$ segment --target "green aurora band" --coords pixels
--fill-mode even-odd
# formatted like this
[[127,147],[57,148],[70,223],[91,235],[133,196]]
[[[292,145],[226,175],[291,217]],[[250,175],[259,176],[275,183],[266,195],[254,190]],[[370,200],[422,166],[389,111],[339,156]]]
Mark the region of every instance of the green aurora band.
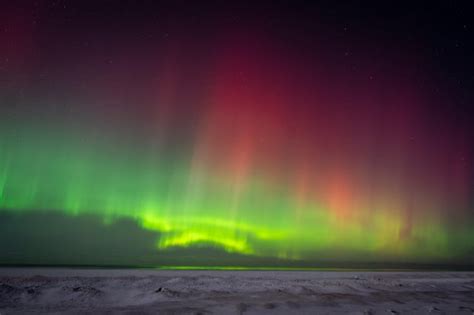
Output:
[[2,136],[0,143],[0,209],[21,214],[31,211],[59,211],[72,216],[92,213],[102,217],[104,224],[113,224],[115,219],[128,218],[135,220],[144,229],[159,232],[155,248],[160,251],[175,247],[206,246],[221,248],[230,253],[297,260],[317,259],[329,252],[328,259],[338,259],[337,253],[365,253],[369,259],[386,259],[394,261],[438,262],[465,255],[472,247],[474,236],[471,223],[448,225],[440,214],[426,215],[412,226],[409,237],[402,237],[401,232],[406,223],[402,213],[383,200],[374,203],[378,208],[374,211],[353,210],[359,213],[346,219],[334,214],[326,203],[313,200],[301,204],[296,201],[290,186],[274,184],[257,175],[246,178],[245,188],[240,191],[236,206],[235,185],[224,179],[212,176],[212,169],[194,169],[192,158],[182,158],[193,154],[171,157],[152,150],[146,152],[121,145],[119,152],[110,140],[102,142],[98,140],[92,145],[64,133],[29,132],[16,133],[14,137]]

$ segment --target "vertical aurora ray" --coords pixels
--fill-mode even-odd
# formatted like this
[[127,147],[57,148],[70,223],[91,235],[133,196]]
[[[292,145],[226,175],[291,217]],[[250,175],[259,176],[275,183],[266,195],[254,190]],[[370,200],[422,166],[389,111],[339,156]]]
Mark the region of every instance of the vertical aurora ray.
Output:
[[[63,87],[72,95],[51,97],[46,96],[16,99],[2,109],[0,141],[0,211],[26,214],[38,211],[54,211],[73,216],[92,214],[102,217],[105,225],[123,217],[134,220],[143,228],[157,233],[156,249],[215,247],[227,252],[262,257],[309,260],[377,260],[423,262],[442,262],[471,254],[474,242],[471,185],[472,148],[465,130],[448,124],[439,133],[439,126],[430,119],[434,100],[415,84],[408,59],[399,61],[406,69],[381,60],[370,62],[356,54],[365,67],[357,73],[342,66],[344,57],[328,57],[323,50],[308,56],[282,44],[281,39],[255,34],[251,36],[230,32],[225,35],[201,39],[205,44],[181,35],[169,43],[163,38],[148,55],[145,48],[130,48],[117,52],[105,66],[98,62],[103,56],[90,56],[81,51],[72,54],[79,67],[68,68],[71,59],[55,66],[71,70],[64,81],[72,80],[74,87]],[[202,64],[193,63],[190,51],[202,57]],[[62,77],[53,81],[62,88]],[[6,88],[0,92],[5,95],[11,92]]]

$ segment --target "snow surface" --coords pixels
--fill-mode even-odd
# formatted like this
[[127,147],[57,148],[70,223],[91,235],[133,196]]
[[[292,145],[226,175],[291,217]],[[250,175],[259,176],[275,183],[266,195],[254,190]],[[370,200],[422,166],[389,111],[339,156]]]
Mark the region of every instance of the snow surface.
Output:
[[154,314],[158,313],[173,314],[338,314],[474,314],[474,272],[424,272],[318,271],[249,271],[114,269],[19,268],[0,268],[0,314],[27,314],[31,313],[68,314]]

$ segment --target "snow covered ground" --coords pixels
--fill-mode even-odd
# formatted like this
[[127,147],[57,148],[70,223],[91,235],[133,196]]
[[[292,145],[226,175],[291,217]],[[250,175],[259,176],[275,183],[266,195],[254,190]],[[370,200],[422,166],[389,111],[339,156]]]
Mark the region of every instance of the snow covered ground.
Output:
[[171,314],[267,314],[474,314],[474,272],[412,272],[326,271],[234,271],[119,269],[7,268],[0,268],[0,314],[52,313],[57,314],[70,313],[154,314],[158,313]]

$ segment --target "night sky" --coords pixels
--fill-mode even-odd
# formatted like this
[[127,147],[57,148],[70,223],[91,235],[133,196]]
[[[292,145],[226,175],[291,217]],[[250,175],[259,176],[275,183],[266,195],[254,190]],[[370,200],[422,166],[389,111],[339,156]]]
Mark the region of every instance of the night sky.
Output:
[[123,265],[150,266],[335,266],[342,263],[417,264],[474,264],[474,60],[474,11],[461,1],[419,5],[383,2],[358,4],[306,4],[293,1],[215,1],[11,1],[0,4],[0,264]]

